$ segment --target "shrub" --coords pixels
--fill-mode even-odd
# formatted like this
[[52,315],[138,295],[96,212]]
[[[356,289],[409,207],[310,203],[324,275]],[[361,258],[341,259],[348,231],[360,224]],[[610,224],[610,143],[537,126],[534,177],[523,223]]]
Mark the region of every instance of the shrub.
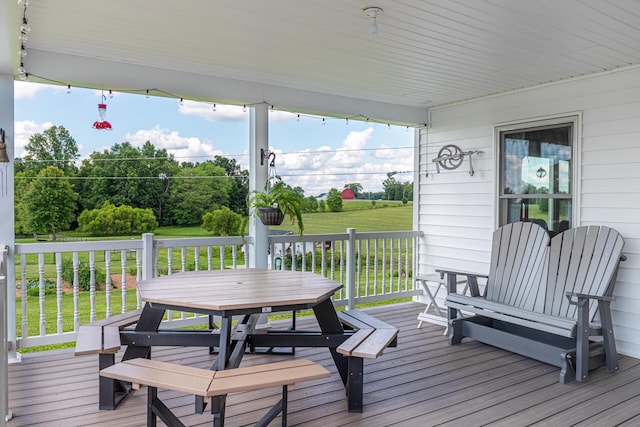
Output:
[[[86,291],[90,291],[91,279],[91,272],[89,263],[85,261],[79,261],[78,268],[78,283],[79,289]],[[62,263],[62,279],[70,284],[73,284],[73,262],[72,258],[63,258]],[[100,285],[106,284],[106,276],[103,271],[96,267],[95,270],[95,276],[96,290],[100,289]]]
[[153,231],[158,225],[154,214],[151,209],[142,209],[124,205],[116,207],[107,201],[101,209],[86,210],[82,212],[78,218],[78,231],[100,236],[109,235],[122,235],[139,234]]
[[[39,279],[27,279],[27,295],[36,297],[39,296]],[[57,286],[55,282],[49,279],[44,278],[44,287],[45,295],[55,295],[57,292]],[[21,285],[17,285],[16,288],[21,288]]]

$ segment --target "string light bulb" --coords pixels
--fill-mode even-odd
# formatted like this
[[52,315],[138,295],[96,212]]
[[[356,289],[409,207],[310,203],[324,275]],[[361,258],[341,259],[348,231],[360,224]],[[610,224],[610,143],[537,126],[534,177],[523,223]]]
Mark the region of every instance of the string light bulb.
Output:
[[322,125],[325,125],[326,123],[326,122],[325,118],[322,118]]
[[300,114],[297,114],[297,118],[296,121],[299,122],[300,120]]
[[184,99],[182,98],[180,98],[179,105],[182,106],[184,105]]
[[24,46],[24,44],[21,44],[21,47],[19,53],[19,57],[22,58],[26,57],[27,56],[27,52]]
[[217,107],[215,103],[214,102],[212,109],[215,113],[217,111]]
[[23,17],[23,21],[21,26],[20,27],[20,31],[25,34],[30,32],[31,30],[31,28],[27,21],[26,17]]
[[247,109],[246,104],[244,105],[243,106],[243,110],[241,111],[245,112],[247,111]]
[[71,87],[69,83],[67,86],[66,93],[69,94],[71,93]]
[[29,0],[18,0],[18,5],[22,6],[23,7],[27,7],[29,4]]
[[26,43],[28,41],[28,37],[26,33],[23,32],[22,31],[18,37],[18,39],[21,43],[22,44]]
[[113,92],[111,91],[113,90],[109,90],[108,96],[109,98],[113,98],[114,96]]
[[19,79],[23,81],[26,80],[26,70],[24,66],[23,62],[21,62],[20,65],[17,70],[18,71]]
[[145,97],[148,99],[150,96],[149,91],[147,88]]

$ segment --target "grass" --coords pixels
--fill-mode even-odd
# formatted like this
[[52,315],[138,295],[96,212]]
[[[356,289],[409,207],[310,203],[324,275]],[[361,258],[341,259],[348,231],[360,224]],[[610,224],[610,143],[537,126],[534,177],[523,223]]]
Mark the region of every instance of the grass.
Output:
[[[345,211],[337,213],[329,212],[304,214],[305,232],[311,234],[343,233],[347,228],[354,227],[360,232],[383,231],[400,231],[412,229],[413,208],[412,204],[403,205],[397,202],[387,202],[377,201],[375,208],[370,201],[346,201],[343,205]],[[160,227],[154,233],[157,238],[186,237],[202,237],[211,235],[198,226],[191,227]],[[47,333],[57,333],[57,304],[55,295],[45,296],[45,323]],[[29,336],[38,335],[40,323],[38,297],[28,297],[30,302],[27,306],[27,317],[29,328]],[[64,294],[62,298],[63,326],[66,332],[73,331],[74,303],[72,294]],[[106,291],[97,291],[95,302],[96,318],[104,318],[106,311]],[[24,348],[19,351],[24,353],[72,347],[76,343],[65,343],[65,344]],[[111,313],[116,314],[121,311],[121,291],[111,290]],[[37,254],[28,258],[27,277],[37,277]],[[136,309],[136,291],[130,288],[127,293],[127,310]],[[78,306],[83,307],[90,307],[89,292],[80,292]],[[55,277],[55,267],[51,262],[51,257],[47,257],[46,275]],[[20,328],[22,315],[21,299],[19,297],[16,302],[18,328]],[[113,274],[120,274],[119,258],[119,252],[111,257],[116,266],[112,271]],[[295,231],[295,226],[285,221],[284,225],[273,228]],[[89,322],[89,313],[80,312],[80,324]],[[130,271],[135,268],[135,259],[130,259],[127,264]],[[206,265],[206,251],[202,251],[201,265]],[[96,265],[104,271],[104,260],[98,259]],[[64,234],[71,238],[79,238],[72,231]],[[120,236],[107,239],[129,239],[134,236]],[[175,253],[176,271],[180,269]],[[32,243],[34,239],[22,239],[23,241]],[[193,254],[190,250],[187,255],[193,260]],[[20,271],[17,267],[16,272],[19,277]]]

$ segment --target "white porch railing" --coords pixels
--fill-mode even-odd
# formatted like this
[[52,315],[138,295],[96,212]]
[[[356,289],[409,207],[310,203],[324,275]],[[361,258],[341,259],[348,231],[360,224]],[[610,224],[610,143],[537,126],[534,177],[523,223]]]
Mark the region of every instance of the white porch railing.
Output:
[[0,250],[0,341],[1,345],[0,352],[2,359],[0,362],[0,427],[4,427],[7,420],[11,419],[12,415],[8,406],[8,344],[7,315],[7,290],[6,269],[7,263],[8,247],[2,247]]
[[[17,348],[75,341],[78,328],[82,324],[141,307],[141,302],[137,290],[137,282],[141,279],[183,271],[246,268],[248,252],[241,249],[243,245],[252,243],[251,238],[229,237],[154,239],[153,234],[144,234],[141,239],[98,241],[15,244],[18,292],[9,292],[16,300],[18,314],[15,325],[8,325],[16,328]],[[346,233],[298,236],[292,235],[270,237],[270,265],[275,268],[314,272],[345,284],[343,290],[334,297],[337,306],[353,306],[357,304],[412,296],[420,293],[413,278],[416,268],[419,231],[398,232],[357,233],[355,229],[348,229]],[[184,313],[168,313],[167,321],[177,326],[206,322],[207,317]],[[104,292],[98,289],[104,283]]]

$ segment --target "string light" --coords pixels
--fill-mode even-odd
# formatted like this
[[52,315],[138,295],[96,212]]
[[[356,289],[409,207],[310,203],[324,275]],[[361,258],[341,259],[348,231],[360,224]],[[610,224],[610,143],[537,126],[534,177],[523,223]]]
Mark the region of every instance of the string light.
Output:
[[[67,86],[67,93],[71,92],[71,85],[65,82],[52,79],[27,73],[23,63],[21,60],[18,70],[20,80],[26,80],[30,76],[42,80],[48,81],[57,84]],[[179,97],[173,94],[156,88],[150,89],[142,89],[120,90],[121,92],[137,94],[144,94],[147,99],[151,96],[151,91],[155,91],[179,100],[179,105],[183,105],[184,101],[184,97]],[[271,110],[277,110],[295,114],[296,120],[299,122],[303,116],[321,120],[322,125],[326,125],[328,119],[338,119],[330,117],[319,117],[315,115],[302,114],[293,112],[281,107],[277,107],[273,104],[268,104]],[[368,123],[373,122],[379,124],[386,124],[389,129],[391,129],[391,123],[370,118],[364,115],[354,115],[344,118],[346,126],[350,124],[350,120],[354,119]],[[406,125],[406,132],[410,127],[419,128],[428,126],[428,123],[419,123],[421,124]],[[248,106],[258,105],[256,104],[243,104],[242,111],[246,112]],[[212,111],[217,112],[217,103],[212,103]],[[108,97],[112,99],[114,95],[112,90],[108,90]],[[266,102],[261,102],[260,104],[266,104]]]
[[28,3],[28,0],[18,0],[18,5],[23,7],[23,12],[22,21],[20,27],[20,33],[18,38],[21,44],[21,47],[19,53],[20,60],[20,64],[17,71],[18,73],[18,78],[22,81],[26,81],[28,77],[28,73],[26,71],[23,60],[27,56],[27,52],[25,48],[25,44],[28,40],[27,32],[28,33],[32,30],[27,20],[26,15]]

